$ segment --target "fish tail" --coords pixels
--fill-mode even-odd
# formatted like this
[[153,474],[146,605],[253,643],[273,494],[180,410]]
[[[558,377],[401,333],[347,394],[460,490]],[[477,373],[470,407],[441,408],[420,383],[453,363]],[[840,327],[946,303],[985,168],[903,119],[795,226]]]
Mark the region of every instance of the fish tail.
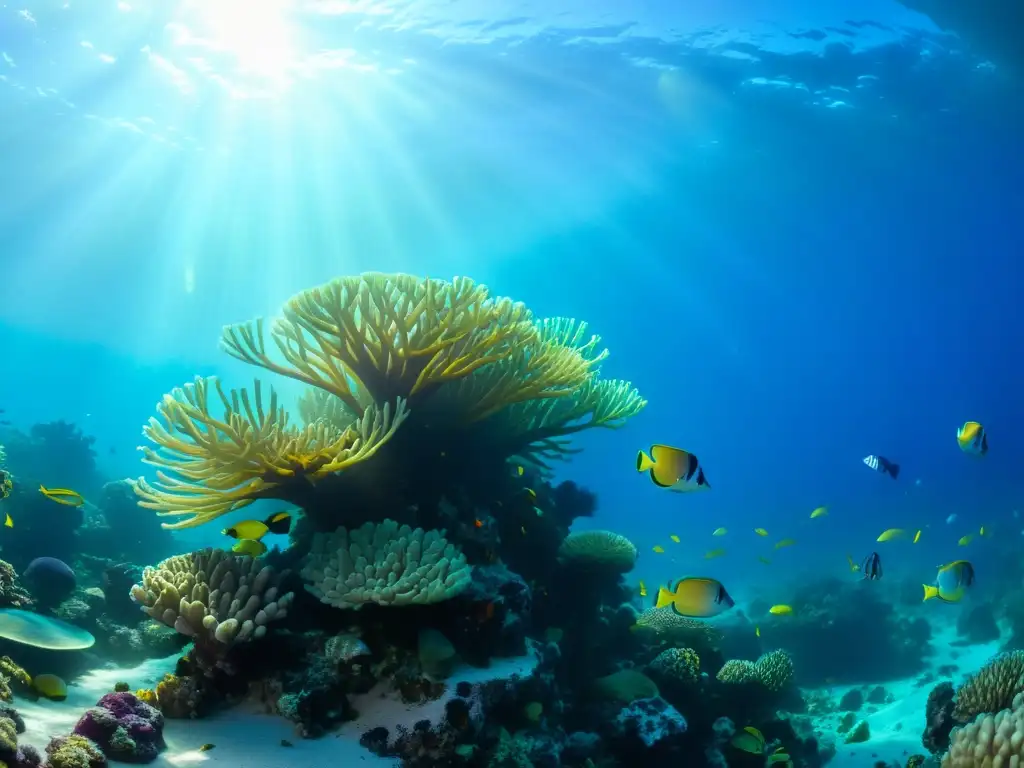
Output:
[[655,607],[660,609],[666,607],[674,602],[674,597],[671,592],[670,592],[663,587],[659,587]]
[[644,472],[649,470],[656,465],[653,461],[643,450],[639,450],[637,455],[636,466],[638,472]]
[[892,463],[889,466],[889,473],[893,479],[897,479],[899,474],[900,469],[900,465]]
[[926,601],[932,599],[938,596],[939,592],[938,588],[932,585],[923,584],[924,596],[922,601]]

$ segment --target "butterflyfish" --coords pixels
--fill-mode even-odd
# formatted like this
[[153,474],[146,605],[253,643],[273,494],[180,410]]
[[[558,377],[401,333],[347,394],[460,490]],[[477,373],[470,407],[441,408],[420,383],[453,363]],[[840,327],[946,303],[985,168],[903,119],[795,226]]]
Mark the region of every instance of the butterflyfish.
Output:
[[719,527],[714,530],[712,534],[714,536],[721,536],[727,534],[727,529],[724,527]]
[[738,732],[737,732],[730,742],[733,747],[741,751],[756,755],[760,755],[764,753],[765,745],[765,738],[759,730],[753,727],[749,726]]
[[977,456],[983,456],[987,453],[988,447],[986,430],[980,423],[973,421],[969,421],[957,430],[957,442],[961,450],[966,453]]
[[958,540],[958,546],[965,546],[969,544],[973,540],[974,534],[967,534],[963,536]]
[[855,572],[859,571],[860,565],[854,562],[851,555],[847,554],[846,556],[849,566],[851,572]]
[[769,535],[766,529],[758,527],[754,529],[754,533],[762,537],[766,537]]
[[887,542],[896,539],[901,538],[905,535],[905,531],[902,529],[894,528],[892,529],[887,529],[880,534],[876,540],[878,542]]
[[797,543],[795,539],[789,538],[784,538],[775,544],[774,547],[775,549],[779,549],[795,545]]
[[660,545],[656,545],[652,548],[653,552],[660,554],[665,552],[665,549]]
[[289,533],[291,523],[291,512],[285,511],[279,511],[268,516],[263,522],[268,528],[270,533],[280,535]]
[[84,505],[84,498],[78,493],[69,489],[59,488],[47,489],[44,485],[39,485],[39,492],[50,500],[62,505],[77,507]]
[[920,539],[922,534],[922,530],[920,529],[918,530],[917,530],[913,538],[912,544],[913,543],[914,544],[918,543]]
[[41,696],[54,701],[64,701],[67,697],[67,685],[61,678],[51,674],[40,674],[32,678],[32,688]]
[[813,510],[810,515],[810,518],[813,519],[819,518],[828,515],[828,508],[823,506],[824,507],[819,507]]
[[646,586],[644,581],[640,579],[639,584],[639,593],[641,597],[647,597],[648,594]]
[[637,472],[648,472],[655,485],[676,492],[689,492],[710,489],[704,471],[695,455],[684,450],[660,444],[651,445],[650,456],[642,450],[638,451],[636,462]]
[[655,607],[659,609],[670,606],[675,613],[683,617],[706,618],[718,615],[734,606],[734,602],[722,584],[718,580],[702,577],[688,577],[679,580],[671,590],[660,586]]
[[254,520],[243,521],[223,530],[222,534],[238,539],[246,539],[256,541],[260,540],[269,533],[287,533],[290,527],[291,515],[287,512],[278,512],[268,516],[264,521]]
[[713,559],[722,556],[727,553],[724,548],[718,548],[713,550],[708,551],[704,556],[705,559]]
[[268,549],[266,545],[261,541],[249,539],[240,539],[232,546],[231,551],[238,554],[247,555],[254,558],[263,555]]
[[924,593],[924,601],[935,598],[941,601],[951,603],[959,602],[967,591],[974,583],[975,575],[973,565],[967,560],[958,560],[939,567],[934,585],[923,585]]
[[863,459],[863,463],[869,468],[882,474],[886,474],[897,480],[900,469],[899,465],[890,461],[884,457],[876,455],[869,455]]
[[863,562],[861,569],[864,579],[873,580],[878,580],[882,578],[882,568],[879,555],[873,551]]
[[673,542],[678,544],[681,541],[679,536],[671,533],[670,538]]
[[793,613],[793,610],[791,606],[784,604],[778,604],[772,606],[769,610],[770,613],[774,615],[788,615]]

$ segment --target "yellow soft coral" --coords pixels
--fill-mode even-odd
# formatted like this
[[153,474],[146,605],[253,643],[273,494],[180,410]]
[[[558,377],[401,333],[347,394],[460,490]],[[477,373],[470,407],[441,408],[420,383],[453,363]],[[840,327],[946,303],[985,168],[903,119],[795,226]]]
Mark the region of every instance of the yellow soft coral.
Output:
[[[225,392],[218,379],[197,377],[194,382],[165,396],[158,408],[161,419],[151,418],[143,433],[158,447],[142,447],[145,462],[158,467],[157,481],[151,485],[142,477],[134,485],[142,507],[156,510],[159,516],[183,516],[188,519],[162,526],[173,529],[197,526],[263,498],[278,496],[278,487],[295,480],[311,482],[370,458],[396,431],[408,413],[400,399],[393,413],[390,405],[367,407],[360,418],[344,430],[321,420],[300,428],[290,424],[287,412],[279,405],[276,394],[272,391],[265,409],[260,382],[256,380],[253,397],[246,390]],[[225,413],[219,419],[211,413],[211,391],[215,391]]]

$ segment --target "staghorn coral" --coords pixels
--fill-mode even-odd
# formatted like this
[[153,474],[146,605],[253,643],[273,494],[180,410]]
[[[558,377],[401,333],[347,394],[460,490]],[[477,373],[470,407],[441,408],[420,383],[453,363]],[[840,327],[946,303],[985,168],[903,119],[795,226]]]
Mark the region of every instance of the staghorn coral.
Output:
[[1024,759],[1024,695],[1018,694],[1012,700],[1009,707],[994,713],[979,714],[974,721],[952,730],[949,749],[941,761],[941,768],[988,768],[992,766],[1018,766]]
[[1024,651],[1014,651],[995,656],[974,675],[968,678],[957,690],[955,695],[953,717],[960,722],[967,722],[984,713],[994,713],[1008,708],[1019,693],[1024,692]]
[[364,604],[399,605],[435,603],[452,598],[470,585],[471,570],[461,552],[443,537],[443,532],[414,529],[386,519],[379,524],[369,523],[351,531],[341,527],[331,534],[316,534],[301,576],[309,581],[305,588],[323,602],[339,608],[360,609]]
[[566,564],[579,567],[592,567],[613,572],[627,573],[634,567],[637,556],[636,547],[624,536],[606,530],[593,530],[589,531],[571,532],[561,543],[558,554],[559,560]]
[[684,683],[694,683],[700,679],[700,660],[697,652],[689,648],[670,648],[662,652],[650,663],[649,668],[652,673],[659,677]]
[[131,595],[149,616],[194,639],[198,653],[219,656],[234,643],[262,637],[269,622],[284,617],[293,597],[292,593],[279,594],[278,585],[282,575],[255,559],[208,548],[197,552],[171,557],[161,562],[156,568],[148,567],[143,572],[142,583],[132,586]]
[[[272,391],[264,408],[261,383],[256,379],[252,398],[246,390],[225,392],[218,379],[197,377],[193,383],[165,395],[158,408],[162,421],[152,417],[143,432],[157,447],[142,447],[145,462],[158,468],[157,481],[152,485],[141,477],[133,484],[141,506],[156,511],[158,516],[186,516],[185,520],[164,524],[164,528],[177,529],[197,526],[263,498],[279,497],[279,486],[294,482],[309,483],[346,469],[369,458],[392,437],[407,415],[404,401],[399,399],[393,413],[389,402],[380,408],[370,405],[344,429],[320,420],[301,429],[289,423],[289,416]],[[224,416],[218,420],[210,411],[211,384],[224,408]]]

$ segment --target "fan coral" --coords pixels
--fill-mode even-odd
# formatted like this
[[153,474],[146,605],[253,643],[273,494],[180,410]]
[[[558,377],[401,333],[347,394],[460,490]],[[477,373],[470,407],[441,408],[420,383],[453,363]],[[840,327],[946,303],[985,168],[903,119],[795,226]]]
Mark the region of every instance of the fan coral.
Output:
[[[155,510],[159,516],[188,516],[184,521],[163,524],[165,528],[175,529],[197,526],[261,499],[279,496],[278,487],[291,481],[311,482],[346,469],[369,458],[392,437],[407,415],[404,402],[399,398],[393,416],[388,402],[381,409],[369,404],[345,429],[320,420],[301,429],[289,424],[289,416],[271,390],[268,406],[264,408],[261,383],[256,380],[252,398],[246,390],[225,392],[218,379],[197,377],[194,382],[165,396],[157,408],[163,421],[152,417],[143,432],[158,448],[141,447],[146,462],[158,468],[155,486],[140,478],[133,485],[143,507]],[[221,420],[210,414],[210,385],[215,389],[225,413]]]
[[1011,766],[1019,765],[1024,758],[1024,695],[1019,694],[1012,699],[1009,709],[1005,708],[994,714],[990,713],[980,714],[972,723],[952,729],[949,750],[942,759],[941,768],[979,768],[1002,765]]
[[1017,694],[1024,692],[1024,651],[1014,651],[995,656],[977,673],[966,680],[958,689],[955,696],[954,718],[962,722],[970,721],[980,714],[998,712],[1009,707]]
[[133,585],[131,596],[149,616],[194,639],[198,653],[212,652],[216,656],[234,643],[264,636],[268,622],[285,617],[293,596],[291,592],[279,596],[278,584],[281,578],[270,566],[261,566],[258,560],[208,548],[197,552],[171,557],[161,562],[156,568],[148,567],[144,570],[142,584]]
[[744,684],[758,681],[757,669],[754,663],[746,660],[734,659],[726,661],[716,675],[716,679],[721,682],[731,684]]
[[385,519],[381,524],[368,523],[352,531],[340,527],[332,534],[316,534],[302,574],[303,578],[311,582],[305,588],[324,602],[338,608],[360,609],[364,604],[397,605],[434,603],[453,598],[469,585],[471,572],[464,556],[437,531],[426,532]]
[[109,758],[125,762],[139,763],[152,762],[164,746],[163,735],[164,717],[158,710],[142,702],[131,692],[106,694],[80,718],[74,729],[75,734],[85,737],[95,743]]
[[670,648],[660,653],[649,665],[651,672],[663,678],[670,679],[680,682],[691,683],[700,680],[700,662],[698,654],[690,648]]
[[560,561],[574,566],[593,567],[618,572],[627,572],[634,567],[637,556],[636,547],[624,536],[605,530],[571,532],[562,542],[558,554]]

